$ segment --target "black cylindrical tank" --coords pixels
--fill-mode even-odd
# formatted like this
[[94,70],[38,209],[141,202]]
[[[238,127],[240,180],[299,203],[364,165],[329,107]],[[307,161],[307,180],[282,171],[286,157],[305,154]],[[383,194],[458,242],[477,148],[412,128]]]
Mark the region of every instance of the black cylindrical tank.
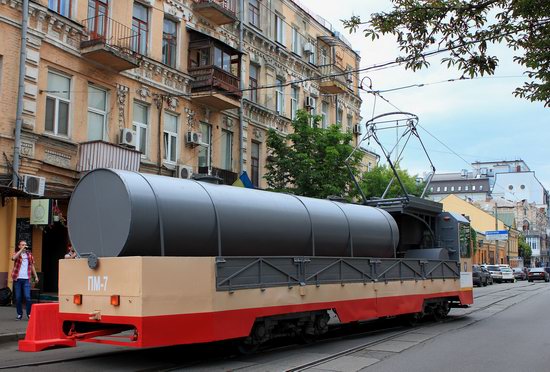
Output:
[[69,202],[68,223],[70,239],[80,254],[93,252],[100,257],[133,256],[282,256],[394,257],[399,234],[395,221],[387,212],[376,208],[270,192],[118,170],[99,169],[87,173],[77,185]]

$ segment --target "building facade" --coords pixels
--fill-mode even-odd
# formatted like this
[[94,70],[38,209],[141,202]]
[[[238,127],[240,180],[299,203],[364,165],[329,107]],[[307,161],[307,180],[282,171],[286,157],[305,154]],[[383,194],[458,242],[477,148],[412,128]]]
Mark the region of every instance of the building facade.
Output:
[[[266,159],[266,138],[269,128],[286,135],[297,110],[304,109],[322,116],[321,125],[340,123],[343,130],[353,133],[356,144],[360,133],[360,105],[357,74],[360,58],[347,41],[322,19],[292,0],[36,0],[30,1],[20,150],[19,185],[13,185],[12,180],[23,0],[0,0],[0,28],[3,38],[0,48],[0,144],[4,154],[0,166],[2,204],[0,208],[1,245],[4,251],[0,255],[0,284],[7,284],[11,253],[18,238],[31,239],[38,270],[43,273],[44,291],[57,290],[57,260],[63,256],[69,239],[64,224],[69,196],[80,177],[94,168],[109,167],[186,178],[192,175],[214,175],[231,185],[241,171],[247,171],[254,185],[261,188],[267,186],[262,178]],[[30,225],[31,199],[48,199],[54,211],[48,225]]]

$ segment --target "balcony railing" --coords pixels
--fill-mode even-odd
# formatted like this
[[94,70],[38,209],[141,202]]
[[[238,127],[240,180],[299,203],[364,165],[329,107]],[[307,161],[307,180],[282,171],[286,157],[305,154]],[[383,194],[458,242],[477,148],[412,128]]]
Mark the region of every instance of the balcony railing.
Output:
[[217,25],[221,25],[235,22],[237,20],[236,11],[236,0],[194,0],[194,4],[193,9],[202,16],[208,19]]
[[146,39],[143,35],[120,23],[110,18],[103,14],[85,19],[83,23],[86,31],[81,41],[80,45],[83,55],[97,62],[108,66],[120,71],[136,67],[139,65],[135,54],[142,54],[141,50],[145,48],[140,44],[140,41]]
[[192,92],[198,92],[213,91],[215,92],[224,91],[238,99],[243,94],[239,90],[239,78],[228,72],[216,66],[206,66],[202,67],[189,68],[189,74],[195,79],[192,84]]
[[343,93],[348,91],[348,87],[351,82],[351,73],[345,71],[333,64],[319,66],[319,72],[323,78],[320,82],[320,90],[326,93],[334,94],[339,93]]
[[139,171],[141,157],[141,153],[138,151],[103,141],[91,141],[80,144],[79,158],[77,167],[77,171],[81,172],[85,172],[100,168],[110,168],[133,171]]

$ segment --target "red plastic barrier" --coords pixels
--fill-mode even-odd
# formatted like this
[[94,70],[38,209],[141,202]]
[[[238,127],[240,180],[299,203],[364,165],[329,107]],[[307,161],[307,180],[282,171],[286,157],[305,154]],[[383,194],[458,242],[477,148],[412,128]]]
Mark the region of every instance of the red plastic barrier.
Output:
[[59,317],[59,303],[44,303],[42,304],[34,304],[32,307],[32,314],[28,324],[25,339],[19,341],[19,351],[30,352],[34,352],[41,351],[47,348],[59,346],[64,347],[73,347],[77,345],[75,340],[66,338],[63,334]]

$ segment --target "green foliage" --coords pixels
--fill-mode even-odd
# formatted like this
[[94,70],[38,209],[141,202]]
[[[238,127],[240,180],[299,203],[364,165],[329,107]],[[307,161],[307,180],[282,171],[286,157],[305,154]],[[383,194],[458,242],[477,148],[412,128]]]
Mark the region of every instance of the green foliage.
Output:
[[[360,186],[367,198],[377,197],[381,197],[390,181],[394,175],[392,169],[388,166],[384,165],[376,167],[372,170],[364,174],[362,179],[360,182]],[[411,176],[407,171],[397,167],[397,172],[405,187],[409,195],[420,196],[426,183],[423,182],[419,184],[416,183],[416,176]],[[386,195],[386,198],[391,198],[400,196],[404,196],[402,189],[396,178],[392,184],[389,191]]]
[[[342,133],[340,126],[333,125],[326,129],[318,127],[320,116],[310,116],[306,111],[298,111],[297,117],[292,123],[294,131],[285,138],[272,129],[268,133],[267,141],[268,151],[267,172],[265,176],[269,188],[274,191],[285,192],[308,197],[325,198],[329,196],[341,196],[349,198],[354,195],[353,182],[345,165],[345,160],[353,150],[351,133]],[[348,162],[354,174],[358,175],[358,169],[362,156],[360,152],[355,152]]]
[[466,76],[473,77],[493,74],[499,62],[499,58],[491,53],[490,44],[503,43],[516,52],[515,61],[525,67],[528,80],[514,91],[514,95],[534,101],[540,101],[550,107],[550,1],[544,0],[392,0],[394,5],[392,11],[372,14],[365,23],[358,15],[342,22],[352,33],[362,27],[365,36],[374,40],[385,34],[395,35],[403,56],[396,59],[413,71],[430,66],[427,57],[444,51],[449,55],[440,61],[449,67],[455,66]]
[[519,256],[524,258],[525,261],[530,261],[530,260],[532,253],[531,247],[526,243],[526,239],[524,235],[520,235],[519,238],[518,242],[518,246]]
[[470,230],[471,244],[473,248],[473,254],[474,256],[478,249],[477,231],[470,226]]

